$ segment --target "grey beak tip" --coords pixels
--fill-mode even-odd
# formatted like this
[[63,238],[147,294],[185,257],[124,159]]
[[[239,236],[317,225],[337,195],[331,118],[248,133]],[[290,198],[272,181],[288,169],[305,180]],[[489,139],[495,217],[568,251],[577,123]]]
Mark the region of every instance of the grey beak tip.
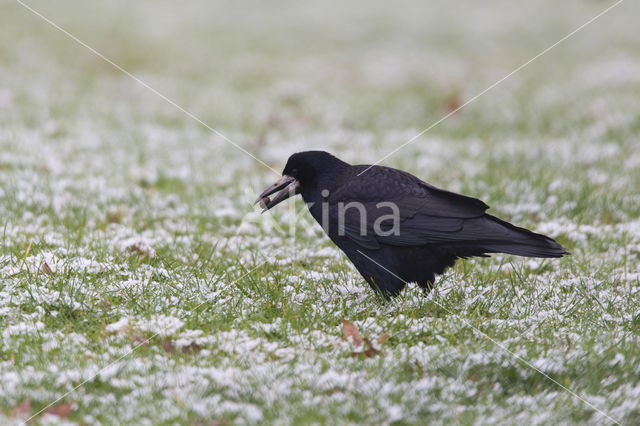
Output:
[[[262,192],[254,203],[254,205],[260,203],[263,208],[262,213],[268,210],[272,207],[276,205],[295,194],[299,193],[300,187],[300,183],[294,178],[288,175],[284,175],[275,183]],[[270,199],[269,196],[277,192],[276,196]]]

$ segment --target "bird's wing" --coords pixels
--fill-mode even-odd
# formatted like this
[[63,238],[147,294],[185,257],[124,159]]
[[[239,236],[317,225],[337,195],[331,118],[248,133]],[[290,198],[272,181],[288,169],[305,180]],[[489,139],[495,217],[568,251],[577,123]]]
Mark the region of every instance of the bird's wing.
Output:
[[[355,175],[350,179],[345,179],[343,184],[331,191],[327,200],[329,208],[329,218],[338,225],[338,231],[365,248],[372,249],[378,248],[380,243],[402,246],[418,246],[433,243],[452,241],[458,241],[471,237],[462,232],[466,220],[483,216],[488,206],[480,200],[446,191],[436,188],[405,172],[376,165],[360,176]],[[356,165],[354,172],[359,172]]]

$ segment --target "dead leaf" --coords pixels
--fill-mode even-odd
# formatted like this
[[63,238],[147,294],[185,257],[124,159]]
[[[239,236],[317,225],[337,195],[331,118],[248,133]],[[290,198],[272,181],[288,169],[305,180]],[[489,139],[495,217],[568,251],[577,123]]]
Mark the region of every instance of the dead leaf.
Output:
[[147,257],[152,259],[156,257],[156,253],[155,249],[148,244],[142,241],[137,241],[128,245],[126,248],[129,252],[138,255],[143,259]]
[[380,351],[375,348],[372,343],[368,338],[364,338],[363,340],[365,344],[366,348],[365,350],[358,352],[352,352],[352,356],[357,357],[364,355],[368,358],[370,358],[380,353]]
[[133,342],[137,344],[136,348],[138,346],[150,347],[149,346],[149,339],[147,339],[141,336],[137,335],[133,336]]
[[110,223],[119,223],[122,221],[123,217],[123,213],[119,211],[112,211],[107,214],[107,221]]
[[61,418],[67,418],[71,413],[74,409],[74,404],[69,402],[65,403],[62,403],[49,407],[45,409],[45,413],[51,414],[57,416]]
[[29,417],[31,412],[30,401],[26,400],[25,400],[18,405],[12,409],[12,415],[18,417]]
[[375,348],[372,343],[368,338],[364,338],[364,341],[367,347],[367,348],[364,352],[365,355],[370,358],[371,357],[380,353],[380,351]]
[[385,333],[378,337],[377,341],[378,345],[380,345],[384,344],[389,337],[390,336],[389,332],[385,332]]
[[174,353],[175,351],[175,347],[172,342],[168,339],[162,339],[161,343],[164,351],[168,353]]
[[190,353],[194,353],[198,352],[202,349],[200,345],[199,345],[194,342],[193,342],[186,346],[183,346],[181,350],[181,351],[183,354]]
[[421,378],[424,376],[424,370],[422,366],[418,361],[414,359],[413,362],[414,365],[418,374],[418,377]]
[[346,337],[351,337],[355,347],[358,347],[362,345],[362,338],[356,326],[352,323],[348,321],[343,319],[343,331]]
[[24,255],[25,260],[28,257],[31,250],[32,244],[30,241],[29,244]]
[[55,273],[47,263],[46,261],[42,264],[41,269],[41,270],[44,274],[48,275],[52,275]]
[[452,93],[445,99],[444,104],[445,111],[448,113],[456,113],[461,108],[462,102],[460,96],[457,92],[453,92],[455,93]]

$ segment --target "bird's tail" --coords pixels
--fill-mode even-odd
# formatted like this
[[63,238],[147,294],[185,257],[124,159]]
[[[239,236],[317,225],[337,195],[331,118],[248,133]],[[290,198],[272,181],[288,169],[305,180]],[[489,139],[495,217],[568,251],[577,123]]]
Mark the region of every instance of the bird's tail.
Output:
[[[486,214],[484,216],[468,222],[465,225],[465,230],[475,234],[476,239],[474,243],[476,249],[480,248],[484,253],[503,253],[521,256],[544,258],[556,258],[570,253],[554,240],[550,238],[516,226],[490,215]],[[468,223],[469,229],[466,228]]]

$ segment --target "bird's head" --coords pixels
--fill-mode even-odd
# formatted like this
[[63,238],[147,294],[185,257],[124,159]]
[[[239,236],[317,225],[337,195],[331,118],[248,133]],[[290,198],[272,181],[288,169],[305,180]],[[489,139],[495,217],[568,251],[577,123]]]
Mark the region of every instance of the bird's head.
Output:
[[[293,154],[290,156],[279,180],[262,192],[256,201],[256,203],[260,202],[264,212],[285,200],[297,194],[310,192],[315,190],[319,187],[319,183],[328,183],[331,179],[331,177],[340,166],[348,165],[327,152],[321,151],[306,151]],[[277,193],[272,199],[268,197],[277,192]]]

